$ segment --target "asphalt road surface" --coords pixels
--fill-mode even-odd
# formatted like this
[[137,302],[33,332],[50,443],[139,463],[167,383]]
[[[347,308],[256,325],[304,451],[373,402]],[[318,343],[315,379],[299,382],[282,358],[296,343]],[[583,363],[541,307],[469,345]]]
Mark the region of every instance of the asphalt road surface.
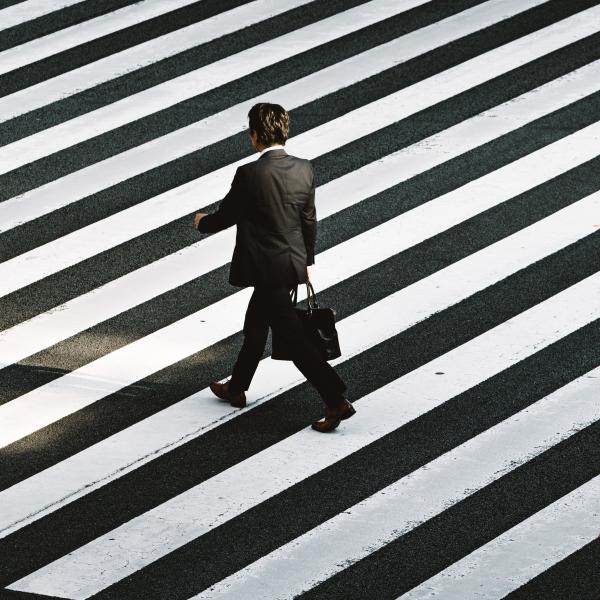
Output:
[[[582,0],[0,0],[0,598],[5,599],[199,600],[600,600],[600,2]],[[309,427],[325,413],[323,401],[292,363],[272,360],[270,338],[242,410],[214,398],[207,385],[228,379],[241,344],[244,312],[252,290],[228,285],[235,227],[208,236],[192,229],[193,215],[217,209],[239,165],[257,158],[248,135],[247,110],[259,100],[282,104],[292,116],[287,152],[312,160],[317,179],[317,253],[311,276],[320,306],[335,307],[342,356],[331,362],[345,381],[357,414],[326,435]]]

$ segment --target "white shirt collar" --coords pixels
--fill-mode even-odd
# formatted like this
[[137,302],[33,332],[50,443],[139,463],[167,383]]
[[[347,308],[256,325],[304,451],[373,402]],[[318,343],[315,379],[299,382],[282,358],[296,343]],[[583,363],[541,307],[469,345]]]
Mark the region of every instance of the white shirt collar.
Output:
[[279,144],[275,144],[275,145],[270,146],[263,149],[260,153],[261,155],[265,153],[267,151],[277,149],[283,149],[284,147],[284,146]]

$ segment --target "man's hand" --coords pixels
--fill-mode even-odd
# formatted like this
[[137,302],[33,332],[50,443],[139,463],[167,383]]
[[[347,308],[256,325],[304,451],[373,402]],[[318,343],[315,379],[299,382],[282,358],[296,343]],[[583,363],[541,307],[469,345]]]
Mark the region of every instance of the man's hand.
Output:
[[310,282],[310,271],[312,267],[312,265],[308,266],[307,264],[306,269],[306,281],[309,282]]
[[193,227],[197,230],[201,219],[207,215],[204,213],[198,213],[195,215]]

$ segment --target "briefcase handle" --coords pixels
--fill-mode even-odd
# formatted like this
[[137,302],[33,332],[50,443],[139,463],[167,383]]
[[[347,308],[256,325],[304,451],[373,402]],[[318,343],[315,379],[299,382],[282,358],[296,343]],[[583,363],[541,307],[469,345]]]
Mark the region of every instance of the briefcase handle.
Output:
[[[309,315],[313,309],[319,308],[316,296],[312,283],[306,281],[307,293],[307,301]],[[296,306],[297,304],[297,292],[298,286],[296,285],[291,292],[291,297],[293,305]]]

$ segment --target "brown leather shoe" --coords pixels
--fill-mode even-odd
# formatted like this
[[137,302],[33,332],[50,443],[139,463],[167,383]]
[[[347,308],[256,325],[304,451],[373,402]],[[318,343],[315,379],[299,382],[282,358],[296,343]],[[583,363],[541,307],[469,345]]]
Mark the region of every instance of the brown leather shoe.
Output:
[[245,392],[233,393],[229,391],[229,381],[222,384],[217,382],[212,382],[209,386],[212,392],[219,398],[230,402],[231,406],[238,408],[242,408],[246,406],[246,399]]
[[312,422],[312,428],[320,432],[327,432],[331,431],[337,427],[341,421],[349,418],[354,415],[356,411],[352,404],[345,398],[343,401],[338,407],[333,408],[327,407],[324,420]]

